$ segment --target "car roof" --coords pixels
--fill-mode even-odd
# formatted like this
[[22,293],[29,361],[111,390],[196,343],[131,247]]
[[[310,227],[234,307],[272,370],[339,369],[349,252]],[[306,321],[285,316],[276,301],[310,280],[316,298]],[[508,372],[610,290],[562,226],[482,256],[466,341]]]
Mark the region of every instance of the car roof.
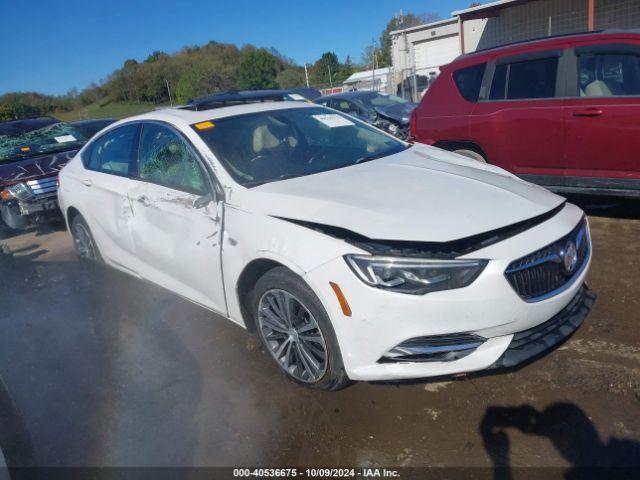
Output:
[[348,91],[350,92],[345,92],[334,94],[324,96],[319,98],[315,100],[316,102],[325,100],[330,99],[338,99],[342,98],[347,99],[352,98],[356,98],[372,94],[380,93],[381,92],[369,91]]
[[276,101],[272,102],[246,103],[202,110],[193,110],[181,108],[166,108],[127,118],[119,121],[116,125],[134,121],[151,120],[164,121],[174,125],[185,127],[204,121],[252,113],[300,108],[307,108],[318,107],[318,105],[295,101]]
[[635,29],[631,30],[606,30],[591,32],[583,32],[564,34],[521,41],[480,50],[461,55],[448,65],[459,67],[460,64],[471,64],[490,59],[514,54],[522,52],[537,51],[547,48],[557,48],[567,44],[579,41],[592,41],[596,43],[600,41],[609,41],[617,39],[627,38],[640,39],[640,30]]

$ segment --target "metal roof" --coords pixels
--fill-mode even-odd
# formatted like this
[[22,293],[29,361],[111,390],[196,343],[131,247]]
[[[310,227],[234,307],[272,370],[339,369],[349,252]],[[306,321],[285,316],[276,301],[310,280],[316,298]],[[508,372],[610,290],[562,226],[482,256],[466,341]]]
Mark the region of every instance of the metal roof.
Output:
[[[493,2],[472,7],[465,9],[454,11],[452,12],[452,16],[459,16],[484,10],[496,8],[500,8],[504,6],[508,6],[514,3],[523,3],[523,0],[498,0]],[[524,0],[526,2],[531,0]]]
[[[357,72],[348,77],[343,83],[351,83],[363,80],[367,80],[371,79],[374,75],[374,71],[370,70],[365,71]],[[375,77],[380,76],[387,75],[390,71],[390,67],[375,69]]]
[[459,20],[454,17],[446,19],[437,21],[425,24],[418,25],[404,29],[395,30],[390,32],[390,35],[395,35],[408,32],[415,31],[419,31],[419,30],[436,28],[440,26],[455,23]]

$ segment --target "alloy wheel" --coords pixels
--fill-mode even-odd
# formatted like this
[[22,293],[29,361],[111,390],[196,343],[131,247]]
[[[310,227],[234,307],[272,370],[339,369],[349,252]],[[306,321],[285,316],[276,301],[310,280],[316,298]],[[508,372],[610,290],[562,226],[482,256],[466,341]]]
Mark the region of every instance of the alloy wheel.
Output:
[[82,259],[96,261],[97,258],[95,246],[92,238],[88,230],[83,224],[78,222],[73,226],[73,237],[77,254]]
[[271,354],[276,360],[281,368],[290,375],[301,382],[310,383],[316,382],[323,377],[327,369],[327,350],[324,337],[317,322],[311,313],[297,297],[287,291],[278,289],[266,290],[260,299],[258,307],[258,319],[260,331]]

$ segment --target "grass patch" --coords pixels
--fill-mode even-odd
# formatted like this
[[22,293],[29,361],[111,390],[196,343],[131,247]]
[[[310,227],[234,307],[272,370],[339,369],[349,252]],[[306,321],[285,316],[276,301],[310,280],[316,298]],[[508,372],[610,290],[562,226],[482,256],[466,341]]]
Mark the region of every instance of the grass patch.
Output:
[[54,116],[63,121],[70,121],[97,118],[114,118],[119,119],[148,112],[163,106],[158,104],[148,103],[120,102],[111,102],[101,106],[99,103],[91,104],[85,107],[76,110],[65,112],[55,112]]

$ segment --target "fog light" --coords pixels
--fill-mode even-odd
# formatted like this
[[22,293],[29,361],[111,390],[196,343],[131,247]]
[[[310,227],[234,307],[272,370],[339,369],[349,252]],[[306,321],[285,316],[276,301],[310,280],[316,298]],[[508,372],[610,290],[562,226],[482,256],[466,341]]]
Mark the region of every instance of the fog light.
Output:
[[458,334],[422,337],[416,337],[405,341],[388,351],[379,361],[380,363],[399,362],[411,362],[454,361],[462,358],[470,354],[482,344],[486,339],[478,335],[467,333]]

